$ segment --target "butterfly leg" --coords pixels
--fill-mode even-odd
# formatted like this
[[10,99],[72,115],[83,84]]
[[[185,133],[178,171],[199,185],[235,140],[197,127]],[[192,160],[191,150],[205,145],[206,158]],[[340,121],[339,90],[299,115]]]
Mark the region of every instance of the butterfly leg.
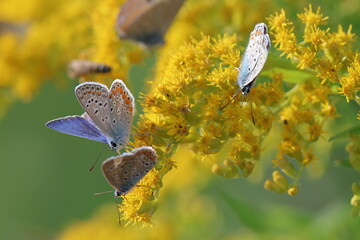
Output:
[[119,203],[117,199],[119,197],[114,197],[115,199],[116,207],[117,207],[118,221],[119,226],[121,226],[121,217],[120,212]]

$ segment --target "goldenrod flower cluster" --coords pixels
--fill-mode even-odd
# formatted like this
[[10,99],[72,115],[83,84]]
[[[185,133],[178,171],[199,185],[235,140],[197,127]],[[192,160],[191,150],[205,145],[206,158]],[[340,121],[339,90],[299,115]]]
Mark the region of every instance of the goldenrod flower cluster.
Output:
[[[287,80],[295,83],[291,89],[286,92],[279,111],[279,117],[283,125],[282,140],[278,146],[279,151],[273,163],[283,172],[274,171],[273,179],[265,181],[265,188],[279,193],[287,191],[289,195],[294,195],[293,188],[298,189],[298,180],[303,168],[319,160],[313,152],[310,146],[326,133],[324,128],[327,121],[337,116],[335,105],[331,100],[331,96],[338,93],[346,96],[347,101],[354,99],[360,85],[358,73],[360,69],[358,65],[358,55],[352,48],[351,43],[356,37],[351,31],[351,25],[346,33],[340,25],[337,32],[331,32],[330,28],[321,29],[320,25],[325,25],[328,18],[322,15],[319,7],[315,13],[311,6],[298,16],[305,25],[303,39],[299,44],[296,38],[294,23],[287,19],[284,9],[268,18],[275,45],[283,54],[294,63],[299,70],[313,75],[300,77],[302,73],[298,72],[298,79]],[[340,91],[336,92],[335,87],[340,83],[341,85]],[[282,71],[286,76],[286,70]]]
[[[273,80],[258,83],[252,90],[248,98],[236,100],[222,111],[218,109],[231,98],[238,89],[236,80],[241,53],[236,34],[211,37],[203,33],[198,40],[194,39],[176,48],[172,48],[170,44],[164,48],[157,65],[154,79],[149,82],[150,91],[142,96],[141,102],[143,113],[137,123],[133,137],[132,147],[147,145],[155,147],[160,159],[155,169],[139,183],[152,188],[139,187],[130,192],[120,206],[122,219],[135,223],[139,222],[151,223],[151,215],[157,208],[159,191],[162,186],[162,178],[177,165],[171,158],[181,149],[190,149],[197,155],[197,159],[210,164],[212,172],[227,178],[248,177],[260,161],[264,140],[276,123],[280,123],[282,127],[281,139],[277,145],[278,152],[272,164],[279,169],[273,171],[272,180],[265,180],[264,188],[279,193],[286,193],[292,196],[299,192],[299,181],[305,168],[319,160],[312,148],[312,144],[324,137],[326,123],[337,116],[336,108],[329,96],[337,94],[333,86],[344,81],[343,87],[351,81],[356,80],[355,73],[357,58],[350,45],[355,37],[350,30],[345,34],[340,26],[335,34],[328,29],[323,30],[318,26],[326,24],[327,17],[322,16],[319,9],[314,13],[311,6],[298,16],[305,25],[304,32],[304,41],[297,43],[294,24],[287,19],[284,10],[269,17],[270,35],[277,49],[291,61],[293,67],[288,69],[276,66],[276,62],[280,57],[270,55],[267,65],[273,67],[273,71],[265,71],[263,75]],[[348,73],[342,73],[348,67]],[[357,88],[351,88],[355,93]],[[287,89],[283,89],[286,82]]]

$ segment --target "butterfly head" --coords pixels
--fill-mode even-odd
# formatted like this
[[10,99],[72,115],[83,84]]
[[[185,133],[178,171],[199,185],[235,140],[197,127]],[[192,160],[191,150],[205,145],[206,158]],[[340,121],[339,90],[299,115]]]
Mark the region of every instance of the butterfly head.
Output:
[[259,23],[255,25],[253,32],[254,33],[258,35],[260,34],[264,35],[262,34],[268,34],[268,29],[266,24],[264,23]]
[[117,152],[118,152],[122,149],[126,147],[126,143],[122,141],[109,141],[108,143],[111,150],[113,150]]
[[119,197],[123,195],[119,192],[119,191],[115,190],[114,193],[114,197]]

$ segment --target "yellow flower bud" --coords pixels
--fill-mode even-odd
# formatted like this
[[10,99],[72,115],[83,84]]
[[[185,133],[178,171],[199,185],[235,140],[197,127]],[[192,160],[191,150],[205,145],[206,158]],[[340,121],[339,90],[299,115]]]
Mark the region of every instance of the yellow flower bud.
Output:
[[293,196],[297,195],[298,191],[298,188],[296,187],[290,187],[292,188],[288,189],[288,195]]

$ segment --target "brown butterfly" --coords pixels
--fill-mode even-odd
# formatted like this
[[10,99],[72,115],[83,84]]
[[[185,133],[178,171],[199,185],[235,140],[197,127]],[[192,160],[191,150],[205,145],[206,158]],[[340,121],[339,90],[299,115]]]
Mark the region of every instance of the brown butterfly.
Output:
[[117,19],[116,28],[119,37],[125,39],[130,39],[141,42],[147,45],[163,44],[164,42],[163,37],[185,0],[129,0],[121,6]]
[[86,60],[72,60],[68,65],[68,76],[73,79],[76,79],[85,75],[93,73],[106,73],[111,72],[111,67],[107,65]]
[[115,190],[114,196],[117,197],[123,195],[130,191],[154,166],[157,160],[157,156],[156,151],[151,147],[147,146],[143,146],[133,150],[131,153],[124,153],[120,155],[112,157],[104,161],[102,165],[102,170],[105,177],[108,182]]

